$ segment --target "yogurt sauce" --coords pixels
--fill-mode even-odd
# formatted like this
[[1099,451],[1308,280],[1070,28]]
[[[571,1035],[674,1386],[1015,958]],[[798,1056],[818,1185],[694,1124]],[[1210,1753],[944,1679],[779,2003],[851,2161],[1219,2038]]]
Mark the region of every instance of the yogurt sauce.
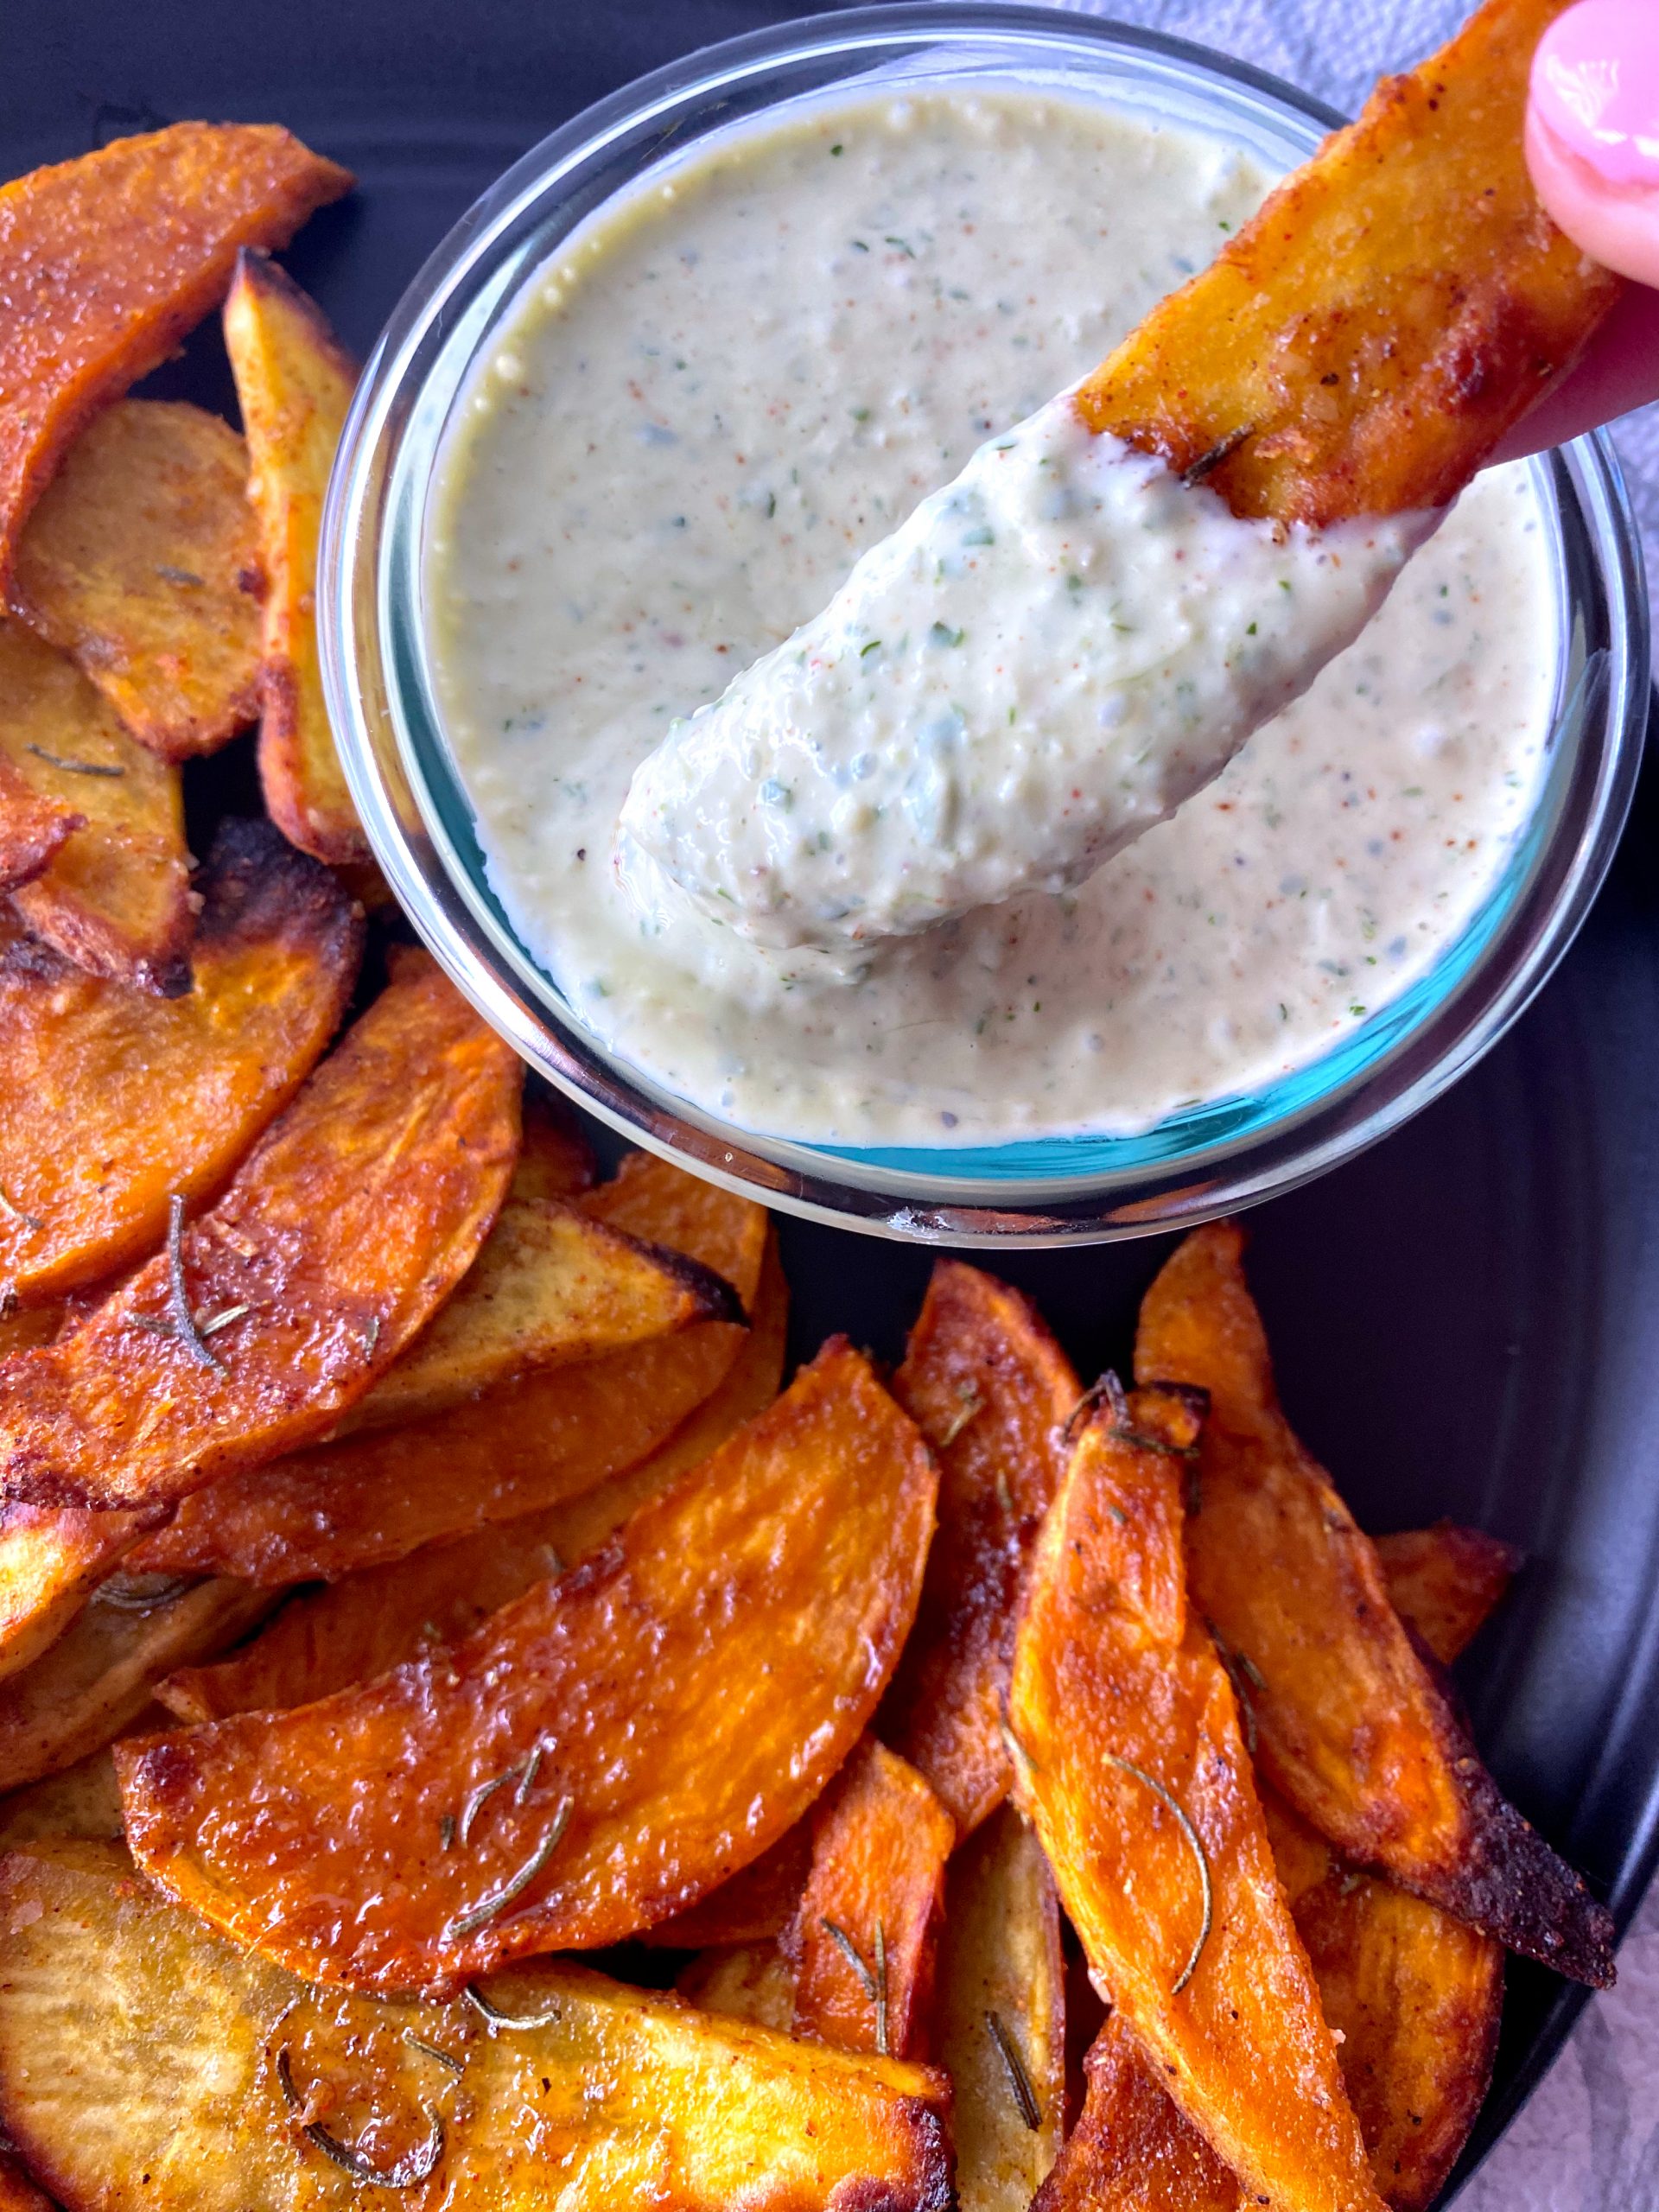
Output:
[[[772,948],[722,925],[717,867],[696,899],[638,849],[620,875],[609,858],[631,778],[669,729],[830,602],[860,554],[1084,372],[1255,207],[1271,180],[1233,150],[1083,102],[1013,89],[822,105],[721,140],[599,215],[525,288],[447,435],[426,555],[427,620],[434,682],[495,887],[520,936],[610,1052],[664,1087],[758,1133],[839,1144],[977,1144],[1046,1134],[1138,1132],[1180,1107],[1253,1090],[1323,1052],[1426,972],[1488,893],[1535,798],[1557,664],[1553,572],[1529,473],[1490,471],[1412,559],[1376,621],[1203,791],[1074,888],[1029,893],[904,938],[862,947],[810,873]],[[1409,539],[1368,531],[1370,555],[1332,571],[1329,544],[1262,548],[1275,683],[1287,683],[1294,601],[1306,582],[1344,612],[1380,588]],[[961,804],[921,844],[948,853],[927,895],[949,899],[996,878],[998,837],[963,836]],[[1008,849],[1027,851],[1049,816],[1040,774],[1032,789],[969,808],[982,823],[1021,808]],[[1104,834],[1162,810],[1183,770],[1147,769]],[[1170,623],[1154,531],[1147,569],[1125,571],[1138,620]],[[1208,635],[1262,635],[1262,612],[1190,602]],[[914,654],[930,686],[960,645],[931,634]],[[1020,434],[1056,454],[1052,413]]]

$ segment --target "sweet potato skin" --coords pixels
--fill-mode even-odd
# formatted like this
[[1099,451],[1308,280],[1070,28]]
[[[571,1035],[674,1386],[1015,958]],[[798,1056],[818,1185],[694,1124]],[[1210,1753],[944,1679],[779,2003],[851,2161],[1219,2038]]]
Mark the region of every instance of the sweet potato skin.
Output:
[[22,524],[77,435],[92,416],[169,356],[180,340],[223,296],[241,246],[282,247],[315,211],[350,189],[352,176],[277,127],[185,123],[112,143],[73,161],[39,169],[0,188],[0,588],[9,580]]
[[941,1467],[939,1528],[930,1558],[918,1624],[882,1711],[882,1736],[928,1779],[966,1835],[1006,1797],[1012,1775],[1001,1733],[1001,1713],[1013,1659],[1014,1618],[1029,1556],[1065,1462],[1059,1433],[1081,1395],[1071,1365],[1027,1298],[995,1277],[954,1260],[938,1262],[893,1387],[934,1449]]
[[185,403],[119,401],[86,427],[36,507],[20,543],[10,591],[10,610],[48,645],[69,656],[103,694],[130,733],[164,760],[176,761],[214,751],[257,715],[262,676],[259,557],[253,518],[246,499],[247,455],[242,439],[220,418]]
[[945,2212],[950,2199],[947,2082],[925,2069],[811,2047],[564,1964],[524,1970],[491,1985],[487,2001],[542,2023],[529,2030],[491,2025],[468,2005],[387,2004],[308,1988],[252,1954],[238,1951],[137,1880],[118,1845],[31,1845],[0,1861],[0,1908],[31,1932],[10,1954],[0,2006],[0,2115],[29,2165],[71,2212],[130,2212],[144,2172],[173,2212],[286,2212],[360,2206],[366,2192],[305,2133],[318,2120],[381,2171],[425,2146],[435,2114],[445,2132],[442,2163],[421,2204],[487,2204],[505,2212],[602,2212],[646,2201],[673,2212],[844,2212],[860,2205],[899,2212]]
[[[920,1773],[869,1736],[858,1745],[812,1813],[813,1854],[804,1892],[782,1946],[794,1978],[794,2033],[849,2049],[902,2057],[924,2057],[931,2048],[931,2017],[946,1861],[955,1840],[955,1823]],[[862,1972],[846,1954],[849,1942],[862,1963]]]
[[1558,232],[1536,200],[1522,154],[1522,126],[1529,62],[1540,36],[1568,0],[1486,0],[1454,40],[1410,75],[1382,80],[1360,118],[1286,182],[1209,267],[1161,304],[1082,385],[1077,400],[1085,423],[1165,459],[1175,471],[1202,473],[1236,514],[1313,525],[1443,505],[1455,497],[1514,423],[1574,364],[1623,286]]
[[1613,1980],[1611,1922],[1603,1907],[1496,1789],[1452,1706],[1393,1611],[1379,1560],[1323,1471],[1302,1448],[1278,1406],[1265,1332],[1244,1280],[1238,1226],[1219,1223],[1192,1233],[1166,1263],[1143,1301],[1135,1354],[1138,1376],[1197,1383],[1211,1392],[1211,1412],[1201,1445],[1202,1506],[1187,1524],[1187,1561],[1194,1603],[1262,1679],[1252,1693],[1262,1770],[1301,1815],[1357,1865],[1372,1866],[1523,1954],[1599,1986]]
[[1033,1821],[1095,1978],[1165,2075],[1170,2095],[1249,2187],[1274,2199],[1374,2211],[1378,2202],[1310,1970],[1279,1885],[1229,1681],[1199,1618],[1187,1609],[1182,1561],[1182,1465],[1198,1423],[1185,1395],[1141,1390],[1120,1410],[1111,1393],[1087,1410],[1039,1545],[1019,1632],[1010,1703],[1018,1802]]
[[[256,1146],[217,1205],[182,1233],[177,1248],[190,1307],[211,1315],[245,1309],[197,1351],[170,1324],[169,1256],[147,1262],[65,1339],[0,1363],[0,1478],[9,1497],[104,1510],[173,1502],[217,1477],[255,1466],[321,1431],[382,1375],[470,1265],[501,1201],[517,1152],[522,1067],[423,955],[410,954],[386,989]],[[140,1318],[170,1325],[167,1334],[140,1325]]]
[[199,884],[204,905],[192,955],[195,984],[188,995],[165,1002],[84,975],[57,955],[0,925],[0,1184],[21,1215],[0,1215],[0,1283],[29,1305],[104,1277],[162,1244],[172,1192],[194,1201],[213,1191],[315,1065],[341,1019],[359,970],[363,918],[326,870],[294,852],[268,823],[226,820]]
[[[868,1722],[913,1617],[933,1512],[937,1475],[925,1444],[858,1353],[833,1340],[777,1403],[678,1484],[635,1513],[610,1547],[498,1612],[466,1643],[410,1662],[375,1682],[286,1713],[246,1714],[118,1751],[128,1832],[147,1872],[219,1925],[315,1977],[370,1989],[448,1988],[506,1958],[616,1942],[683,1907],[759,1855],[812,1802]],[[459,1821],[474,1791],[516,1765],[518,1786],[493,1791],[465,1851],[443,1849],[445,1816]],[[512,1910],[491,1909],[492,1898],[517,1882]]]

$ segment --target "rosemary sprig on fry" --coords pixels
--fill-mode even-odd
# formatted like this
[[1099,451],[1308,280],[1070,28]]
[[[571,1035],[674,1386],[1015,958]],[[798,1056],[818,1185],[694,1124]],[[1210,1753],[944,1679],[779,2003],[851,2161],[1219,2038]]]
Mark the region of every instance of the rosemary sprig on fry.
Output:
[[1041,2127],[1042,2113],[1021,2056],[1007,2028],[995,2011],[988,2009],[984,2015],[986,2027],[1007,2070],[1012,2093],[1024,2124],[1033,2133]]
[[1193,1822],[1185,1808],[1163,1783],[1139,1764],[1116,1754],[1108,1754],[1111,1764],[1135,1777],[1154,1794],[1174,1817],[1193,1855],[1198,1871],[1202,1898],[1202,1919],[1198,1935],[1185,1966],[1171,1988],[1171,1996],[1180,1994],[1191,1980],[1210,1936],[1213,1923],[1213,1891],[1209,1859]]

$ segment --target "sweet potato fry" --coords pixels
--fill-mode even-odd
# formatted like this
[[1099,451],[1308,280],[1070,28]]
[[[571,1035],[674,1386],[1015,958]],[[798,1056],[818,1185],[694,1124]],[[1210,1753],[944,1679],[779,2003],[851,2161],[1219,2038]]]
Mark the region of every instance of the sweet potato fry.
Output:
[[931,1554],[918,1624],[885,1705],[880,1726],[883,1737],[929,1780],[965,1835],[1007,1795],[1012,1776],[999,1727],[1013,1655],[1014,1618],[1028,1559],[1065,1462],[1058,1433],[1081,1395],[1072,1367],[1027,1299],[997,1279],[954,1260],[938,1262],[893,1389],[933,1446],[941,1465],[939,1527]]
[[143,1533],[163,1517],[165,1508],[132,1513],[48,1509],[14,1503],[0,1507],[0,1681],[13,1675],[37,1659],[70,1625],[94,1589],[131,1550]]
[[1484,463],[1503,435],[1578,359],[1622,286],[1556,231],[1535,199],[1522,154],[1522,127],[1529,68],[1539,37],[1568,0],[1487,0],[1451,43],[1408,76],[1383,79],[1357,123],[1329,138],[1208,267],[1152,313],[1079,390],[1084,421],[1213,484],[1236,513],[1313,524],[1446,505]]
[[1371,1865],[1519,1951],[1598,1986],[1613,1980],[1611,1923],[1604,1908],[1496,1789],[1452,1707],[1395,1614],[1375,1549],[1358,1529],[1327,1476],[1300,1446],[1278,1406],[1265,1332],[1243,1275],[1241,1230],[1226,1223],[1194,1231],[1166,1262],[1142,1305],[1135,1362],[1140,1376],[1200,1384],[1211,1395],[1201,1452],[1202,1507],[1187,1523],[1187,1561],[1194,1603],[1250,1675],[1262,1772],[1306,1818],[1357,1865]]
[[255,1954],[239,1951],[134,1878],[118,1846],[34,1845],[0,1861],[0,1910],[14,1928],[0,1999],[0,2117],[28,2168],[70,2212],[119,2212],[133,2204],[137,2175],[169,2212],[343,2212],[365,2202],[364,2171],[407,2190],[435,2168],[431,2203],[489,2205],[505,2212],[602,2212],[655,2201],[684,2212],[817,2212],[878,2204],[887,2212],[944,2212],[950,2202],[947,2083],[926,2069],[803,2044],[569,1966],[550,1964],[503,1978],[472,2005],[389,2004],[307,1988]]
[[172,1193],[193,1202],[216,1188],[317,1062],[343,1014],[356,977],[363,936],[361,919],[326,869],[296,854],[268,823],[226,820],[200,882],[204,903],[193,953],[194,987],[186,997],[163,1001],[80,974],[54,953],[0,922],[0,1181],[11,1211],[0,1210],[0,1281],[28,1304],[101,1278],[162,1245]]
[[[683,1912],[657,1923],[641,1940],[656,1947],[705,1950],[758,1946],[782,1935],[795,1917],[812,1866],[812,1826],[810,1814],[789,1830],[760,1858]],[[793,1980],[791,1975],[790,2019],[793,2015]]]
[[122,1813],[112,1756],[107,1745],[59,1772],[0,1797],[0,1853],[44,1839],[119,1839],[123,1831]]
[[1025,2212],[1058,2153],[1065,2127],[1065,2074],[1064,1980],[1058,1909],[1053,1883],[1037,1840],[1011,1808],[1004,1805],[957,1851],[949,1867],[938,1978],[939,2057],[955,2088],[957,2198],[963,2212]]
[[1395,1612],[1416,1633],[1433,1656],[1443,1665],[1451,1665],[1466,1647],[1504,1593],[1522,1562],[1516,1548],[1483,1532],[1443,1520],[1429,1529],[1395,1533],[1373,1540]]
[[[747,1338],[732,1323],[709,1322],[633,1351],[520,1382],[413,1429],[377,1432],[314,1449],[187,1499],[171,1526],[147,1541],[135,1564],[168,1573],[229,1573],[267,1584],[327,1580],[404,1558],[417,1549],[572,1501],[643,1461],[664,1446],[728,1374]],[[767,1237],[765,1211],[654,1160],[591,1193],[582,1203],[597,1218],[693,1257],[728,1281],[747,1306],[753,1296]]]
[[775,1942],[759,1942],[704,1951],[681,1972],[675,1983],[677,1993],[699,2009],[728,2018],[746,2020],[786,2036],[791,2033],[794,2016],[794,1980],[791,1968]]
[[566,1112],[534,1090],[527,1090],[524,1103],[522,1146],[512,1190],[515,1197],[550,1200],[574,1198],[590,1190],[595,1179],[595,1165],[591,1150]]
[[[498,1612],[466,1643],[416,1659],[369,1685],[288,1713],[243,1714],[117,1752],[129,1833],[147,1871],[219,1925],[316,1976],[370,1988],[452,1987],[471,1973],[538,1950],[611,1943],[677,1910],[760,1855],[814,1801],[869,1719],[913,1616],[933,1514],[937,1476],[925,1445],[857,1353],[835,1340],[773,1406],[672,1490],[637,1510],[611,1546]],[[450,1820],[464,1848],[444,1849]]]
[[0,188],[0,296],[9,303],[0,353],[0,587],[8,582],[24,521],[81,429],[97,411],[170,356],[183,335],[224,296],[239,247],[282,247],[315,210],[350,189],[351,175],[276,127],[181,123],[30,174]]
[[[321,1592],[295,1598],[247,1649],[211,1668],[183,1669],[157,1687],[159,1700],[181,1719],[198,1722],[245,1711],[289,1708],[372,1679],[435,1644],[458,1642],[500,1606],[511,1603],[549,1574],[575,1566],[604,1544],[634,1510],[701,1462],[776,1397],[782,1369],[788,1300],[774,1253],[765,1265],[750,1338],[727,1379],[671,1442],[632,1472],[572,1502],[344,1579]],[[729,1936],[720,1900],[746,1885],[762,1885],[779,1846],[682,1917],[709,1916],[718,1942],[745,1941],[753,1912]],[[762,1933],[776,1933],[785,1923],[804,1883],[809,1845],[791,1831],[797,1878]],[[699,1935],[671,1936],[664,1923],[664,1938],[702,1948]]]
[[383,1374],[469,1266],[501,1200],[517,1151],[521,1065],[473,1014],[424,955],[408,955],[389,987],[257,1145],[215,1206],[142,1268],[63,1341],[0,1363],[0,1476],[8,1496],[42,1503],[117,1507],[170,1503],[219,1476],[254,1467],[322,1431]]
[[136,738],[168,761],[213,752],[257,715],[262,671],[258,544],[247,494],[248,463],[243,440],[219,418],[184,403],[119,402],[86,427],[33,512],[18,549],[10,588],[10,610],[48,644],[73,658]]
[[1031,2212],[1247,2212],[1263,2200],[1242,2190],[1236,2176],[1173,2103],[1119,2012],[1113,2014],[1096,2037],[1084,2060],[1086,2091],[1083,2112],[1031,2206]]
[[1276,1877],[1229,1681],[1199,1618],[1187,1609],[1182,1560],[1182,1471],[1200,1425],[1191,1396],[1178,1390],[1141,1390],[1127,1402],[1110,1379],[1078,1424],[1067,1472],[1043,1528],[1020,1627],[1010,1701],[1018,1799],[1036,1828],[1096,1980],[1148,2050],[1188,2118],[1249,2186],[1277,2202],[1375,2209],[1363,2141],[1343,2090],[1335,2048]]
[[108,705],[76,668],[16,621],[0,621],[0,853],[13,846],[20,833],[5,826],[16,808],[30,822],[44,814],[72,824],[71,834],[11,893],[14,906],[31,931],[90,973],[124,981],[165,996],[178,995],[190,986],[186,953],[194,913],[178,771],[154,757],[126,733]]
[[348,794],[323,698],[315,616],[317,556],[324,493],[358,373],[315,306],[286,275],[263,257],[243,253],[224,309],[224,330],[248,442],[266,582],[264,619],[264,691],[258,760],[267,807],[286,836],[320,859],[346,862],[366,861],[372,855]]
[[865,1738],[812,1812],[813,1854],[805,1889],[781,1945],[795,1979],[794,2032],[845,2048],[906,2057],[924,2056],[931,2047],[938,1933],[943,1916],[944,1866],[955,1840],[955,1821],[922,1776],[873,1738]]

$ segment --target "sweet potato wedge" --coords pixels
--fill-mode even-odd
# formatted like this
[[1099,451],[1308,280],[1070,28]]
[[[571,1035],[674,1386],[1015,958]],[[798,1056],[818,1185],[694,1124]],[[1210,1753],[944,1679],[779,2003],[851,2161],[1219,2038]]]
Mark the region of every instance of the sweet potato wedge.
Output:
[[1199,1618],[1187,1608],[1182,1560],[1182,1474],[1200,1424],[1191,1394],[1144,1389],[1126,1401],[1112,1380],[1083,1411],[1063,1484],[1044,1524],[1020,1627],[1010,1700],[1018,1802],[1033,1820],[1096,1982],[1151,2054],[1177,2104],[1248,2186],[1275,2201],[1373,2209],[1378,2202],[1310,1970],[1281,1891],[1229,1681]]
[[[210,1668],[182,1669],[157,1687],[157,1697],[178,1719],[194,1722],[245,1711],[290,1708],[372,1679],[435,1644],[458,1642],[500,1606],[511,1603],[549,1574],[575,1566],[604,1544],[634,1510],[702,1460],[776,1397],[782,1369],[788,1299],[774,1253],[764,1268],[753,1331],[729,1376],[683,1430],[641,1466],[577,1500],[351,1576],[314,1593],[297,1595],[246,1649]],[[770,1852],[685,1916],[709,1916],[718,1942],[745,1941],[753,1912],[729,1936],[719,1901],[730,1891],[767,1882]],[[798,1877],[762,1933],[774,1934],[785,1924],[804,1881],[810,1845],[791,1831]],[[666,1936],[669,1940],[702,1948],[699,1936]]]
[[597,1173],[591,1149],[565,1111],[533,1088],[527,1090],[524,1103],[521,1150],[512,1187],[514,1197],[550,1200],[575,1198],[592,1188]]
[[18,550],[10,587],[10,610],[50,645],[73,658],[134,736],[164,760],[175,761],[215,750],[257,715],[262,677],[259,557],[254,519],[247,499],[248,460],[242,439],[221,419],[188,404],[124,401],[96,418],[76,442],[32,514]]
[[1079,389],[1079,409],[1091,429],[1111,432],[1190,476],[1205,475],[1236,514],[1313,524],[1444,505],[1457,494],[1515,423],[1574,364],[1623,286],[1558,232],[1536,200],[1522,154],[1522,127],[1529,63],[1539,37],[1568,0],[1486,0],[1454,40],[1408,76],[1383,79],[1357,123],[1332,136],[1206,269],[1157,308]]
[[368,1988],[449,1987],[498,1961],[552,1948],[597,1948],[677,1910],[760,1854],[811,1804],[868,1721],[913,1617],[934,1507],[936,1473],[925,1443],[859,1355],[836,1339],[772,1407],[671,1490],[637,1510],[610,1546],[499,1611],[467,1642],[414,1660],[372,1683],[288,1713],[243,1714],[117,1751],[129,1834],[146,1870],[219,1926],[316,1977]]
[[200,881],[203,906],[193,951],[194,988],[185,997],[162,1001],[81,974],[55,954],[0,922],[0,1180],[12,1211],[0,1210],[0,1282],[27,1305],[95,1281],[162,1244],[173,1193],[193,1202],[216,1189],[317,1062],[343,1014],[357,975],[363,936],[361,918],[326,869],[296,854],[268,823],[226,820]]
[[30,1665],[70,1626],[93,1590],[131,1550],[142,1534],[163,1518],[165,1508],[128,1513],[50,1509],[11,1503],[0,1508],[0,1681]]
[[687,2212],[814,2212],[877,2204],[893,2212],[944,2212],[950,2202],[947,2083],[926,2069],[812,2047],[561,1964],[521,1971],[480,1993],[483,2005],[389,2004],[307,1988],[257,1955],[238,1950],[133,1878],[119,1846],[31,1846],[0,1861],[0,1911],[16,1929],[0,1996],[0,2117],[29,2169],[70,2212],[118,2212],[134,2203],[138,2175],[170,2212],[278,2212],[361,2205],[365,2172],[429,2203],[488,2204],[506,2212],[604,2212],[650,2200]]
[[1451,1665],[1467,1646],[1504,1593],[1522,1562],[1516,1548],[1483,1532],[1442,1520],[1429,1529],[1400,1532],[1372,1540],[1395,1611],[1415,1632],[1433,1656],[1443,1665]]
[[187,950],[194,915],[179,774],[130,737],[105,702],[76,668],[16,621],[0,621],[0,854],[15,845],[22,831],[6,825],[17,808],[29,821],[44,813],[73,826],[60,845],[11,889],[13,905],[30,931],[89,973],[120,980],[165,996],[178,995],[190,985]]
[[[404,1558],[416,1549],[575,1500],[662,1448],[729,1373],[747,1338],[733,1323],[708,1322],[626,1353],[525,1379],[412,1429],[376,1432],[311,1450],[188,1498],[171,1526],[147,1541],[136,1565],[171,1573],[228,1573],[268,1584],[327,1580]],[[767,1236],[766,1211],[655,1160],[592,1192],[581,1203],[594,1217],[694,1258],[730,1283],[747,1307],[754,1294]]]
[[1072,1367],[1027,1299],[994,1277],[955,1260],[937,1262],[893,1390],[933,1446],[941,1465],[939,1527],[931,1554],[918,1623],[883,1709],[881,1735],[930,1781],[965,1835],[1007,1795],[1012,1774],[999,1730],[1013,1654],[1014,1618],[1028,1558],[1065,1462],[1059,1433],[1081,1395]]
[[687,1910],[658,1923],[643,1936],[647,1943],[665,1948],[708,1949],[758,1945],[781,1936],[795,1917],[812,1866],[812,1826],[810,1814],[753,1862]]
[[97,411],[170,356],[181,339],[225,296],[238,248],[283,246],[313,212],[350,189],[352,176],[276,127],[187,123],[117,142],[73,161],[38,169],[0,188],[0,296],[9,304],[0,354],[0,586],[8,583],[23,523],[80,430]]
[[873,1738],[865,1738],[812,1811],[813,1855],[806,1885],[782,1947],[795,1978],[794,2033],[846,2048],[905,2057],[923,2056],[931,2048],[938,1943],[944,1908],[944,1866],[955,1840],[955,1821],[921,1775]]
[[1201,1506],[1186,1528],[1192,1599],[1231,1652],[1249,1660],[1260,1765],[1279,1791],[1355,1864],[1372,1866],[1524,1954],[1599,1986],[1613,1980],[1611,1920],[1582,1883],[1503,1797],[1478,1760],[1460,1720],[1395,1613],[1375,1548],[1358,1529],[1325,1471],[1301,1446],[1278,1406],[1264,1328],[1243,1278],[1242,1230],[1224,1223],[1193,1232],[1167,1261],[1143,1300],[1136,1351],[1137,1375],[1200,1385],[1210,1392],[1211,1409],[1200,1450]]
[[1058,1909],[1053,1883],[1036,1838],[1010,1807],[1004,1805],[957,1851],[949,1867],[938,1974],[939,2060],[951,2078],[955,2094],[957,2193],[962,2212],[1024,2212],[1058,2155],[1066,2121],[1064,1978]]
[[283,272],[260,255],[241,254],[224,310],[224,329],[248,443],[266,584],[264,615],[264,686],[258,763],[268,810],[295,844],[324,860],[352,863],[372,857],[340,764],[322,691],[315,614],[317,556],[324,494],[358,373],[315,304]]
[[0,1363],[0,1479],[8,1496],[38,1503],[107,1508],[171,1503],[219,1476],[249,1469],[315,1435],[366,1391],[417,1333],[474,1259],[499,1204],[517,1153],[521,1067],[509,1049],[472,1013],[424,955],[408,954],[384,993],[247,1156],[219,1203],[134,1274],[64,1340]]
[[1086,2090],[1083,2111],[1031,2207],[1031,2212],[1248,2212],[1263,2200],[1241,2189],[1238,2177],[1173,2102],[1120,2013],[1114,2013],[1096,2037],[1084,2060]]
[[679,1974],[675,1985],[677,1993],[700,2009],[728,2018],[748,2021],[783,2035],[791,2034],[794,2018],[794,1976],[789,1963],[776,1942],[763,1941],[703,1951]]

